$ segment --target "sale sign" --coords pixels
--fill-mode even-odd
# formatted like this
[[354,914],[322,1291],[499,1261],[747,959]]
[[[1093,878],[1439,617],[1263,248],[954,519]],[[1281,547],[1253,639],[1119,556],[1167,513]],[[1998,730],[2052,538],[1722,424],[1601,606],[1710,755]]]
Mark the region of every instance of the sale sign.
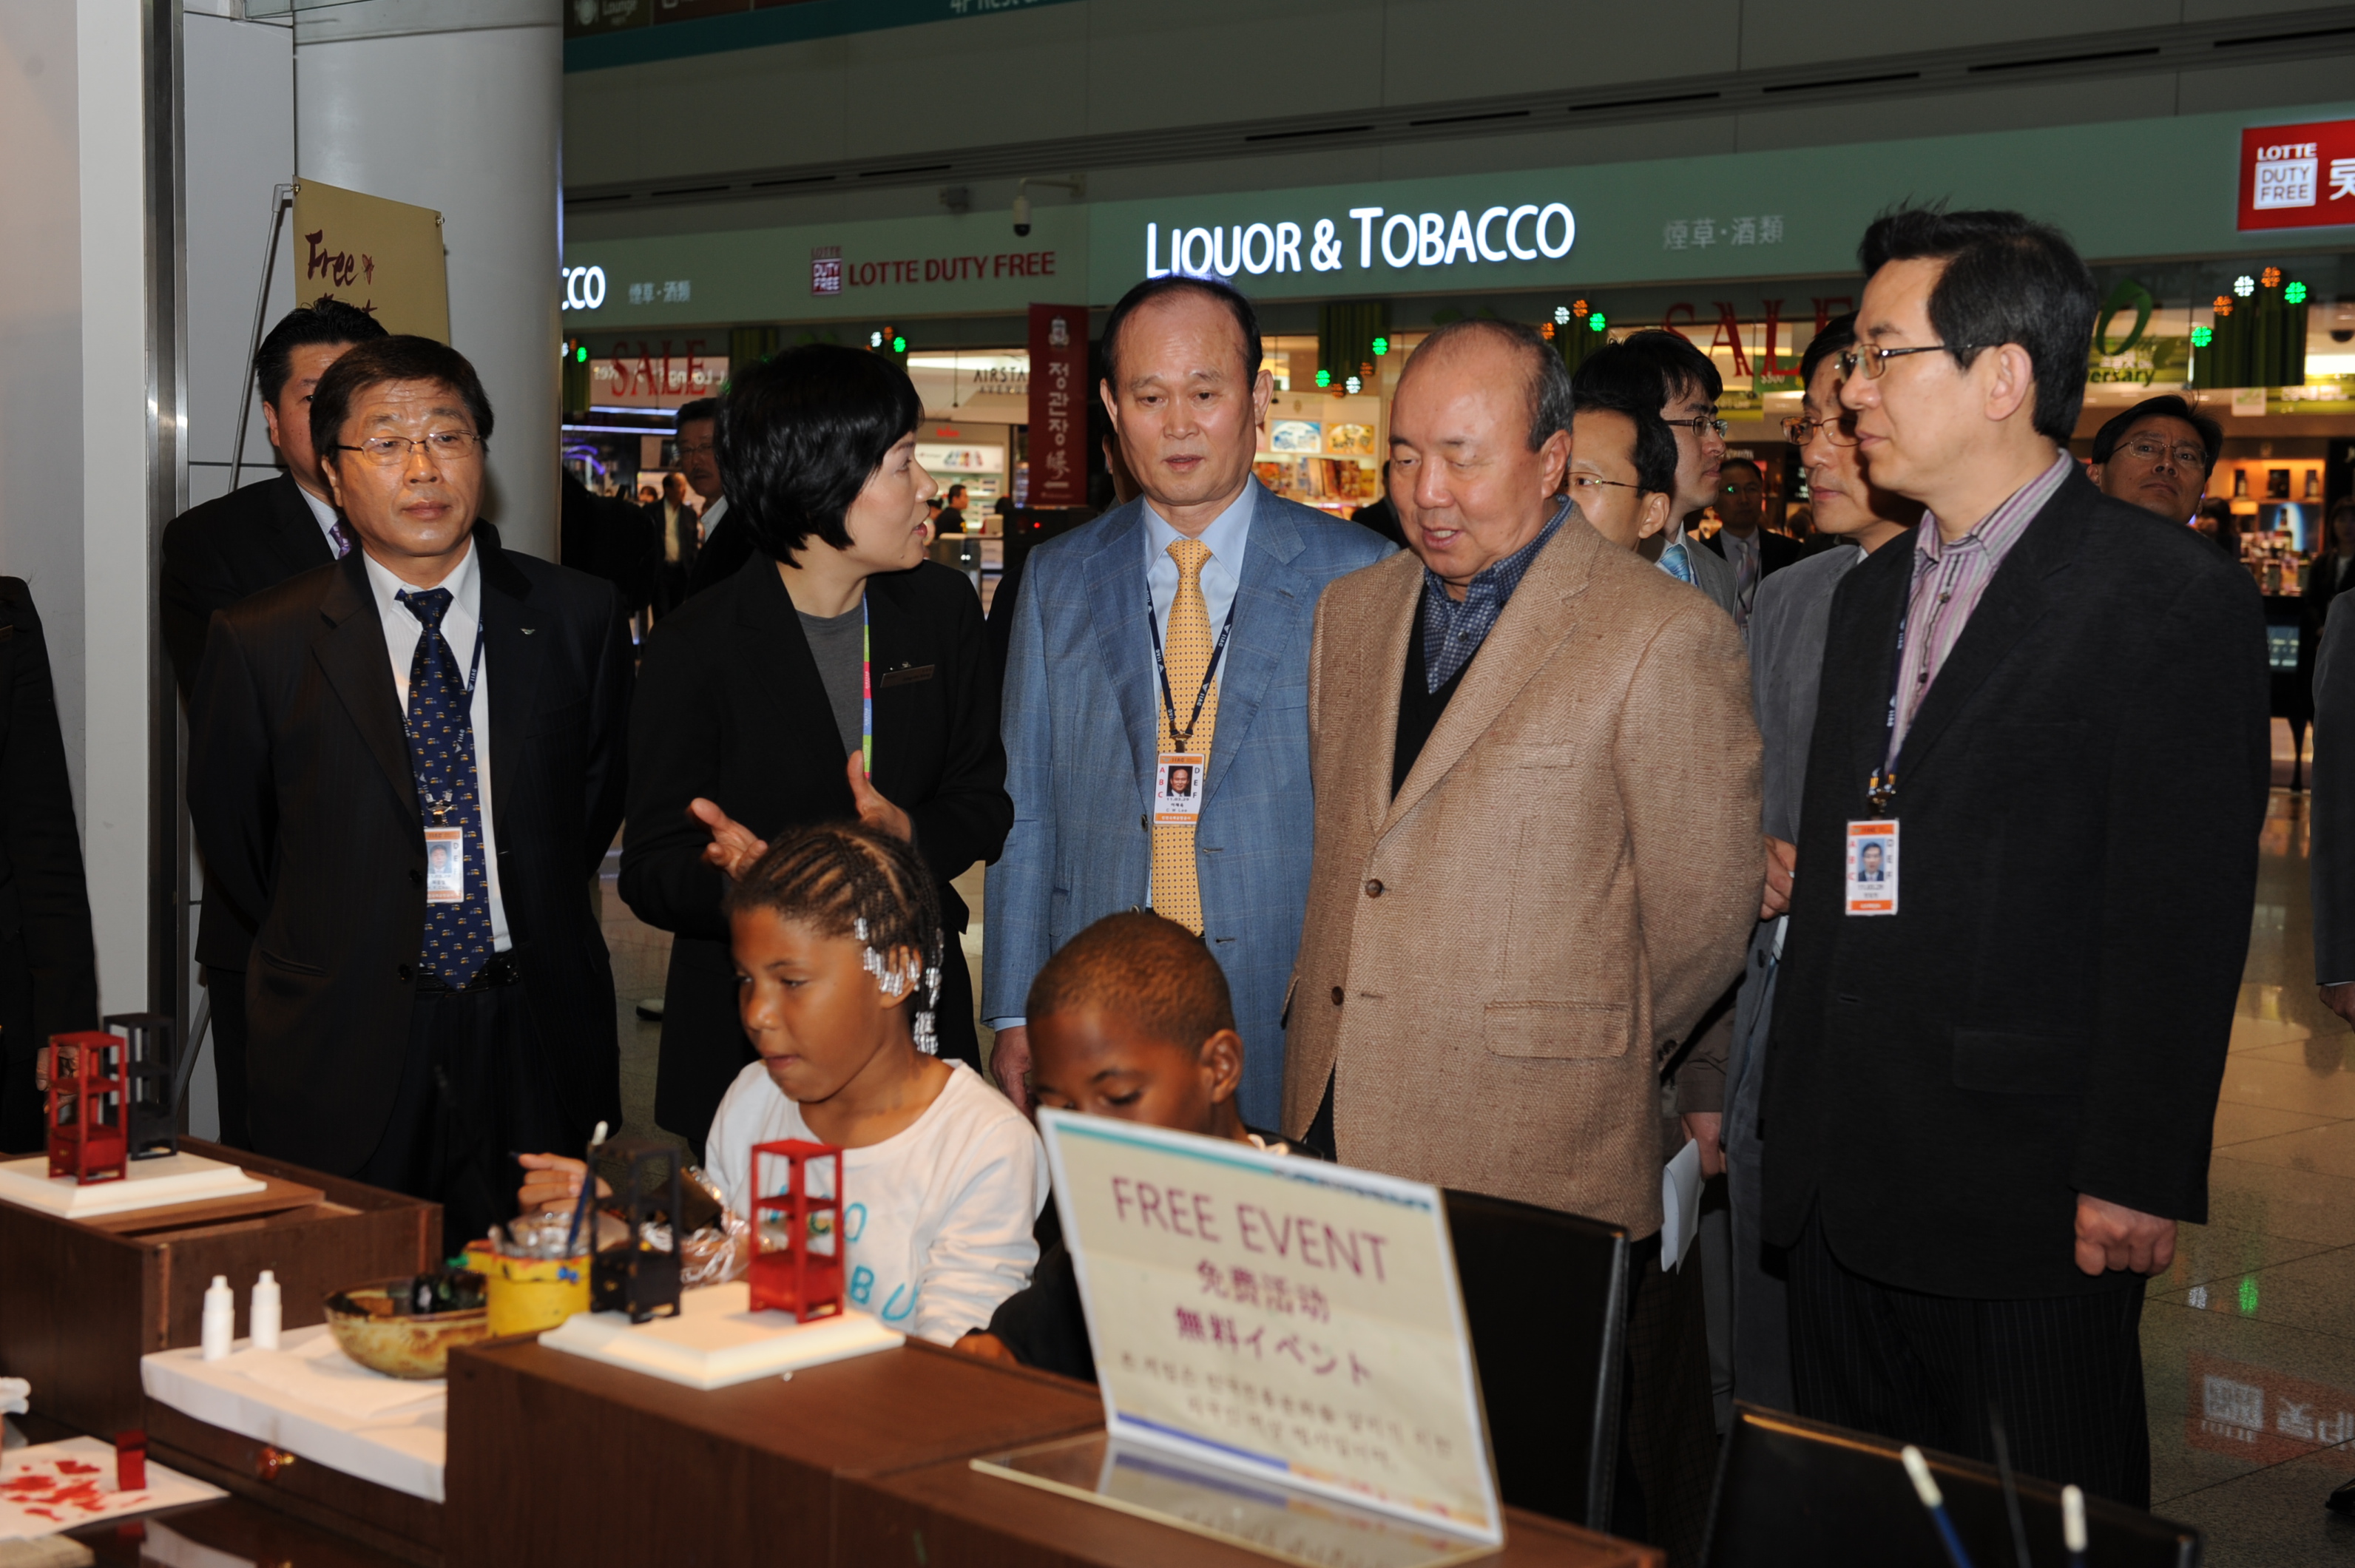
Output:
[[2355,120],[2243,129],[2242,135],[2238,229],[2254,230],[2355,224]]
[[1026,504],[1036,508],[1078,507],[1087,503],[1087,400],[1094,394],[1088,384],[1088,311],[1086,307],[1032,304],[1028,313],[1028,486]]
[[1038,1118],[1053,1171],[1063,1231],[1081,1285],[1111,1437],[1445,1528],[1490,1544],[1502,1541],[1501,1515],[1444,1209],[1434,1187],[1134,1124],[1041,1110]]

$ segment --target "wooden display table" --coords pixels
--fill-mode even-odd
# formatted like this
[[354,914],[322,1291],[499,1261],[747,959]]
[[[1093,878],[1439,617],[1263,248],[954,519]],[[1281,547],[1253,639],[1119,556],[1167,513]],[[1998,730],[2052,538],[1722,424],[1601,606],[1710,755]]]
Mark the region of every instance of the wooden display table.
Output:
[[196,1139],[183,1138],[183,1150],[235,1163],[269,1184],[282,1208],[239,1200],[241,1211],[226,1215],[216,1206],[153,1210],[76,1222],[0,1200],[0,1371],[30,1380],[32,1410],[81,1431],[107,1435],[143,1424],[140,1358],[148,1352],[199,1343],[202,1295],[215,1275],[226,1275],[238,1298],[239,1328],[244,1331],[248,1293],[261,1269],[272,1269],[282,1286],[285,1328],[322,1323],[325,1295],[363,1281],[417,1272],[439,1262],[441,1216],[438,1205]]
[[921,1343],[704,1393],[519,1340],[462,1349],[451,1359],[447,1495],[449,1517],[468,1521],[447,1541],[452,1565],[537,1563],[861,1563],[876,1560],[835,1555],[835,1518],[847,1483],[1082,1433],[1101,1424],[1101,1403],[1092,1389],[1057,1378],[1001,1368]]
[[[1021,1564],[1146,1568],[1269,1568],[1270,1559],[1163,1525],[972,1470],[969,1460],[1102,1429],[1102,1402],[1092,1386],[956,1355],[923,1343],[704,1393],[517,1339],[460,1349],[451,1361],[447,1509],[468,1524],[447,1540],[452,1568],[532,1562],[789,1562],[806,1567],[934,1563],[973,1568]],[[1478,1561],[1502,1568],[1658,1568],[1658,1552],[1511,1510],[1506,1547]]]
[[[934,1563],[971,1568],[1275,1568],[1270,1557],[1164,1524],[975,1471],[963,1460],[939,1463],[889,1476],[846,1480],[837,1510],[835,1562],[839,1564]],[[1666,1557],[1656,1549],[1611,1538],[1527,1512],[1507,1509],[1507,1542],[1500,1551],[1472,1561],[1480,1568],[1661,1568]]]

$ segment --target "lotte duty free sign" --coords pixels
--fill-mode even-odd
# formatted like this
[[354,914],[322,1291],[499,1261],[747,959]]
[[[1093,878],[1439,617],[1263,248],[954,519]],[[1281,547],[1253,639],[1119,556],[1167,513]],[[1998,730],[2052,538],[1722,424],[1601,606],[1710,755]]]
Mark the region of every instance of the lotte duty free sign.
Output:
[[2355,224],[2355,121],[2343,120],[2292,125],[2250,128],[2243,130],[2237,226],[2242,231]]

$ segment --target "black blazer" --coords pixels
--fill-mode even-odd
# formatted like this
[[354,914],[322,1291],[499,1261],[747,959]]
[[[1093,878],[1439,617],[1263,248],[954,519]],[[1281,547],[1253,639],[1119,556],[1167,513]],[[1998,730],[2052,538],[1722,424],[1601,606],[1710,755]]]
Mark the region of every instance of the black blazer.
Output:
[[[406,1057],[425,908],[421,824],[404,729],[374,596],[357,551],[225,611],[215,622],[189,708],[188,805],[215,887],[257,938],[247,980],[251,1128],[257,1150],[342,1175],[358,1168],[381,1136]],[[500,548],[494,528],[478,524],[485,671],[491,682],[491,784],[503,904],[531,1010],[569,1120],[583,1137],[595,1119],[620,1116],[613,987],[607,951],[585,891],[621,820],[632,649],[617,595],[605,581]]]
[[757,549],[749,526],[730,508],[718,518],[696,553],[687,592],[690,598],[719,584],[735,575]]
[[27,586],[21,579],[0,577],[0,1151],[37,1152],[44,1138],[44,1097],[34,1089],[33,1057],[50,1034],[100,1027],[93,937],[80,836],[43,629]]
[[[709,832],[687,814],[689,800],[703,795],[765,838],[794,826],[856,819],[844,749],[816,666],[773,557],[757,549],[737,574],[661,619],[645,643],[631,731],[631,793],[619,887],[623,901],[646,923],[674,933],[655,1104],[657,1123],[699,1146],[725,1088],[753,1054],[741,1026],[721,901],[725,879],[701,858]],[[955,943],[969,916],[949,880],[998,855],[1014,817],[999,731],[999,681],[986,650],[978,598],[963,574],[929,561],[910,571],[868,580],[868,611],[875,686],[875,785],[911,816],[919,851],[936,877],[949,944],[940,1026],[944,1052],[972,1045],[970,981]]]
[[[162,633],[184,700],[190,693],[213,614],[251,595],[336,559],[293,477],[282,473],[192,508],[168,523],[162,538],[159,589]],[[243,970],[254,934],[232,917],[207,878],[195,957],[210,969]]]
[[1923,701],[1897,764],[1901,911],[1892,917],[1846,917],[1842,899],[1846,823],[1875,816],[1866,786],[1884,748],[1896,630],[1913,575],[1913,550],[1886,548],[1854,568],[1836,590],[1805,791],[1796,888],[1767,1057],[1763,1125],[1767,1240],[1787,1245],[1818,1208],[1833,1248],[1849,1268],[1887,1285],[1953,1297],[2009,1298],[2080,1294],[2121,1283],[2082,1275],[2072,1261],[2078,1192],[2184,1221],[2204,1221],[2211,1125],[2249,936],[2270,770],[2266,632],[2250,577],[2192,533],[2105,496],[2073,473],[2009,551]]
[[[1799,540],[1762,527],[1756,536],[1760,549],[1761,578],[1798,561],[1806,551]],[[1726,555],[1721,531],[1700,541],[1721,558]]]

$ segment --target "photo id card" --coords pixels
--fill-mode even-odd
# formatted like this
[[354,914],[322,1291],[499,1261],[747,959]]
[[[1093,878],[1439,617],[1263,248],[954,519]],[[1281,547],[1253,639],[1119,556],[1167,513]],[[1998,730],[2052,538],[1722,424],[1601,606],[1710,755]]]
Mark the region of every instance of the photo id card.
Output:
[[464,899],[464,830],[456,827],[429,827],[424,829],[427,865],[425,881],[428,903],[461,903]]
[[1846,913],[1849,915],[1892,915],[1899,912],[1899,825],[1895,820],[1849,821],[1846,839]]
[[1207,756],[1202,753],[1160,753],[1157,759],[1155,795],[1155,823],[1159,826],[1179,826],[1195,824],[1199,818]]

